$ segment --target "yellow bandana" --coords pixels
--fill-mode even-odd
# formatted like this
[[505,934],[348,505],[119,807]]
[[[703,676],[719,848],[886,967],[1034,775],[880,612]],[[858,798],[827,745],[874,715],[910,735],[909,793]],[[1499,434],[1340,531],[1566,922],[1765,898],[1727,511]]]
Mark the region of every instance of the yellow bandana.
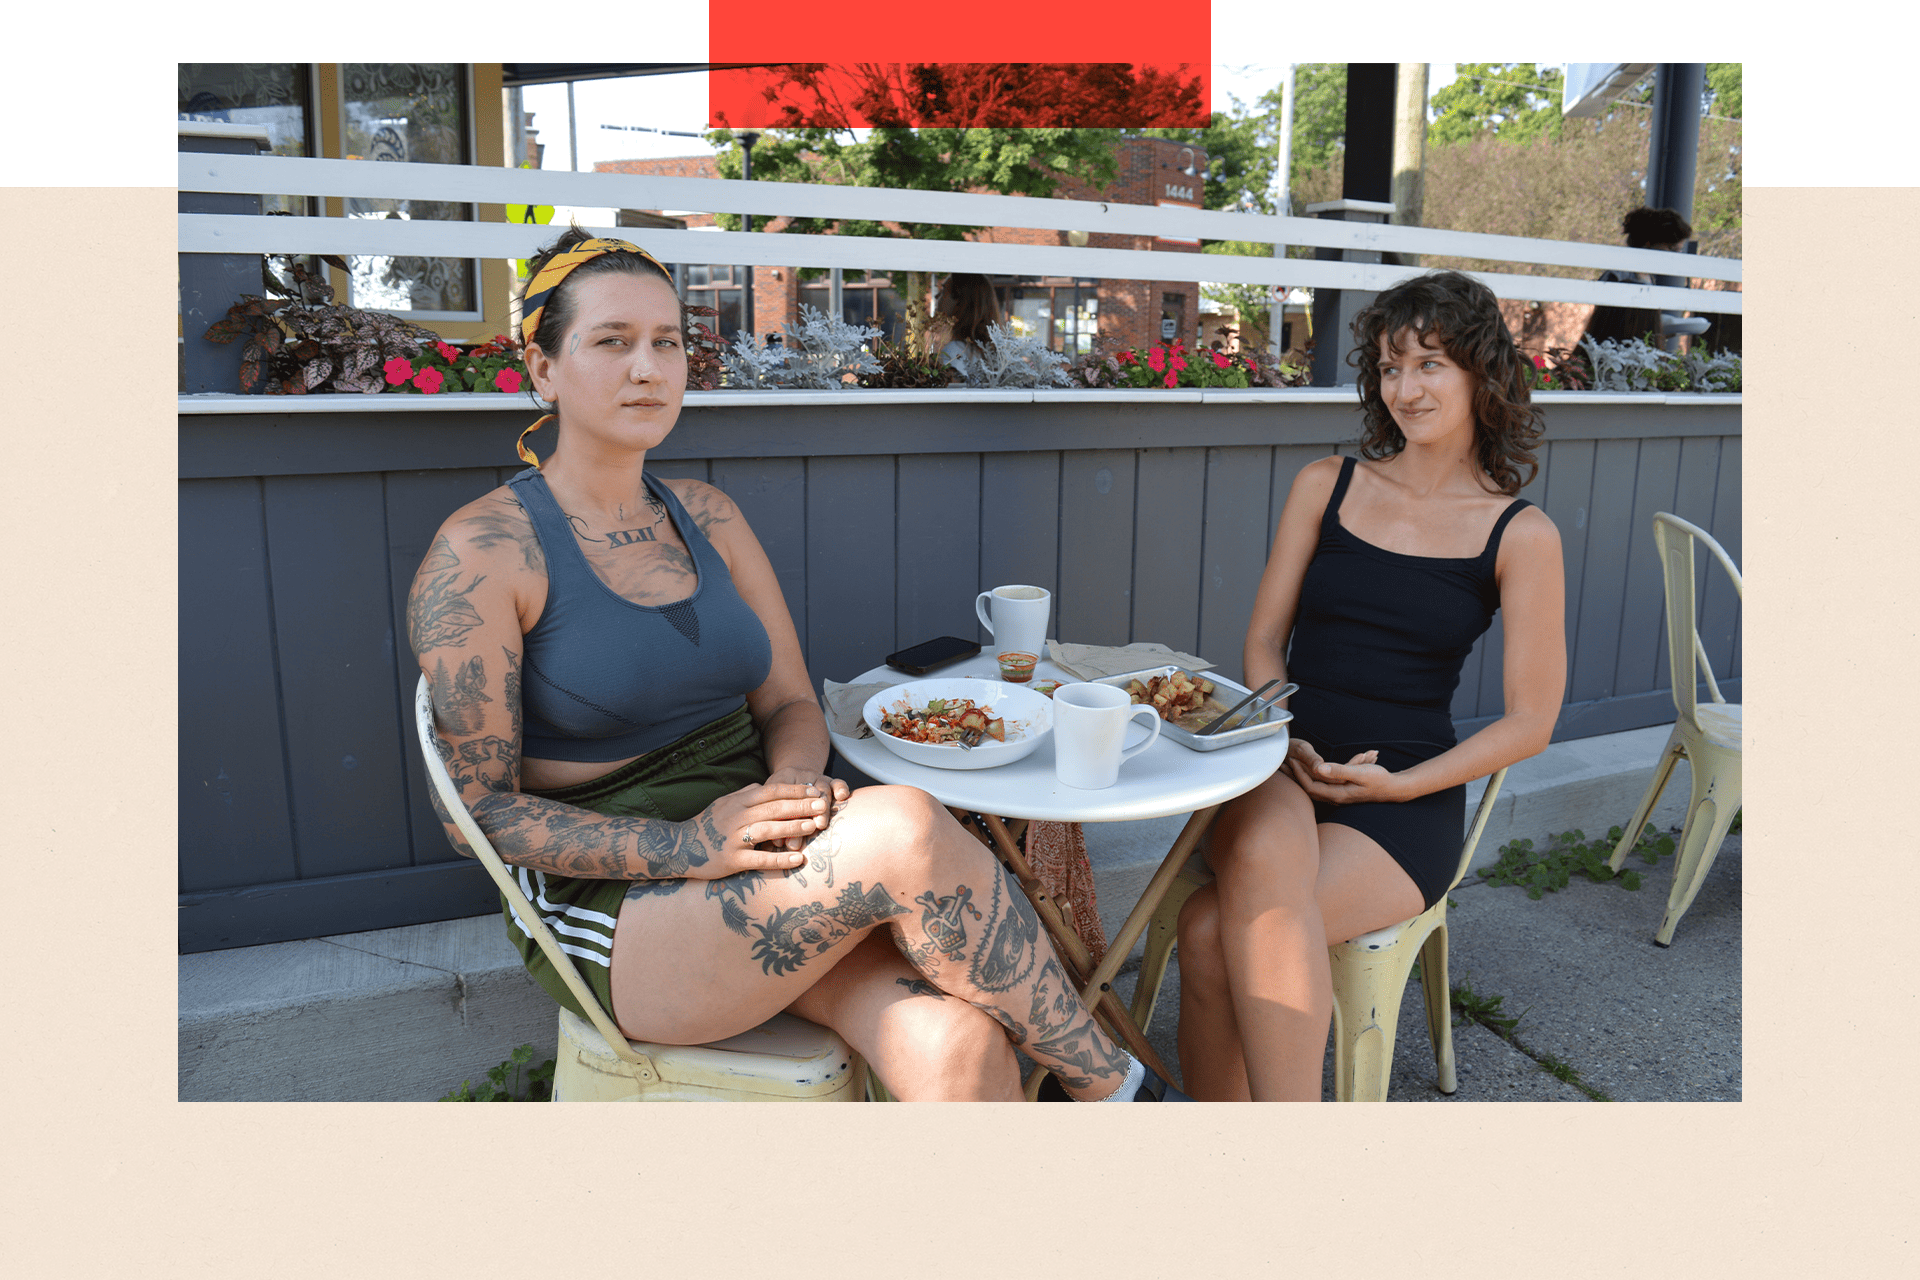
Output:
[[[630,242],[608,238],[597,238],[581,242],[549,259],[528,283],[523,295],[521,330],[523,343],[532,343],[549,298],[573,269],[607,252],[627,252],[639,255],[658,268],[671,279],[671,272],[651,254]],[[539,467],[539,460],[525,442],[526,437],[553,419],[553,414],[541,418],[522,432],[517,444],[518,455],[531,466]]]
[[523,342],[530,343],[534,340],[547,303],[552,294],[575,268],[607,252],[627,252],[639,255],[658,268],[671,279],[671,272],[652,255],[634,244],[619,239],[591,239],[579,243],[549,259],[529,281],[523,294],[521,330]]

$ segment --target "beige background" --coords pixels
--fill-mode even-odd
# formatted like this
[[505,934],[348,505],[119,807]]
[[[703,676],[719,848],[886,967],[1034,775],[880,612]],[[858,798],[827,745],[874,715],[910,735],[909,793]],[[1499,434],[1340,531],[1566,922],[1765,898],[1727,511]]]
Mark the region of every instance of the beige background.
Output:
[[14,694],[4,773],[20,808],[5,842],[12,892],[1,1008],[14,1052],[4,1209],[12,1274],[376,1277],[686,1272],[1211,1275],[1379,1266],[1447,1274],[1828,1275],[1913,1259],[1910,1090],[1916,1008],[1907,963],[1915,619],[1910,597],[1917,435],[1903,377],[1915,334],[1914,190],[1748,191],[1747,550],[1755,821],[1746,838],[1745,1103],[1596,1107],[1213,1107],[1198,1111],[1005,1113],[991,1108],[473,1110],[424,1104],[180,1104],[174,1100],[174,197],[171,189],[13,190],[0,190],[14,347],[13,480],[3,512]]

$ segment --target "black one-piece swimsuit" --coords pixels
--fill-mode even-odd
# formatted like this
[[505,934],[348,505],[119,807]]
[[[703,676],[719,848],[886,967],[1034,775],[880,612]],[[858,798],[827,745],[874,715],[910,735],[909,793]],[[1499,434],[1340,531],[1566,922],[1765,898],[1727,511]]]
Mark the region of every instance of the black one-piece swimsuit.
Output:
[[[1517,499],[1500,515],[1480,555],[1471,558],[1425,557],[1394,552],[1366,543],[1340,525],[1338,512],[1356,465],[1348,456],[1323,516],[1317,548],[1304,577],[1287,663],[1289,676],[1301,686],[1288,702],[1295,716],[1289,730],[1331,762],[1344,764],[1359,752],[1378,750],[1378,764],[1396,773],[1440,754],[1457,743],[1450,706],[1465,659],[1500,605],[1494,570],[1500,540],[1509,521],[1530,503]],[[1411,877],[1429,908],[1446,892],[1459,863],[1464,821],[1465,786],[1457,786],[1403,803],[1315,804],[1316,821],[1348,826],[1374,839]]]

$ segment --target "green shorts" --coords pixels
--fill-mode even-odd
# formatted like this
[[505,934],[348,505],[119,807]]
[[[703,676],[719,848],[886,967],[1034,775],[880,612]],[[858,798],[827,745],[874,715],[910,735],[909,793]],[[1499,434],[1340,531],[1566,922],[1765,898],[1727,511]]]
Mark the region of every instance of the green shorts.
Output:
[[[694,817],[719,797],[768,779],[760,735],[744,706],[603,777],[569,787],[525,792],[606,815],[682,822]],[[610,969],[614,933],[621,907],[629,892],[673,893],[690,884],[687,880],[621,881],[573,878],[511,865],[508,869],[601,1005],[612,1016]],[[588,1015],[503,895],[502,904],[509,937],[531,975],[558,1003],[585,1019]]]

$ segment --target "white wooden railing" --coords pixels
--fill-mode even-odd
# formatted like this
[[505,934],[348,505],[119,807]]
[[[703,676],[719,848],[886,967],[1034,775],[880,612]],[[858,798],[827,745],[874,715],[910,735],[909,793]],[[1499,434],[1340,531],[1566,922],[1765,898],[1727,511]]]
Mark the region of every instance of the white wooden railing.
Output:
[[[466,204],[539,204],[920,222],[1274,243],[1622,271],[1739,282],[1741,261],[1581,243],[1366,223],[1090,201],[841,186],[427,164],[183,153],[178,158],[181,191],[426,200]],[[587,230],[630,238],[669,262],[983,273],[1380,290],[1421,270],[1394,265],[1177,252],[865,237],[604,227]],[[181,214],[178,249],[194,253],[259,253],[525,258],[556,234],[552,226],[470,221]],[[1499,272],[1475,274],[1503,298],[1739,314],[1741,292],[1594,281]]]

